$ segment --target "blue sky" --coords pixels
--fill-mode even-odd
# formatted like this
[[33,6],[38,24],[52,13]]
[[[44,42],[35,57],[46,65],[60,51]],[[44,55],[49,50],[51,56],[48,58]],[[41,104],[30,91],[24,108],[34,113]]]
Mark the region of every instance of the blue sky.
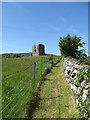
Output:
[[82,41],[85,41],[87,44],[85,46],[86,51],[88,51],[88,3],[86,2],[82,3],[77,2],[77,3],[61,2],[55,3],[39,3],[41,2],[33,3],[24,3],[26,2],[21,3],[17,2],[18,3],[2,3],[2,51],[3,53],[8,52],[28,52],[32,51],[32,45],[42,43],[40,44],[45,44],[45,49],[46,53],[50,53],[54,54],[59,55],[60,53],[58,45],[59,41],[59,38],[65,36],[69,33],[71,35],[75,35],[80,36],[82,37]]

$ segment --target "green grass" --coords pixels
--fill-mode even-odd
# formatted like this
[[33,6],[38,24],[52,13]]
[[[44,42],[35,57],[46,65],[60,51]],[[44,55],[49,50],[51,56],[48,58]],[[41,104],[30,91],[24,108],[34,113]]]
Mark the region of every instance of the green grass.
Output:
[[46,78],[41,87],[39,95],[40,99],[39,105],[38,105],[33,113],[33,118],[80,118],[79,114],[76,109],[75,105],[75,101],[74,96],[66,79],[63,71],[63,60],[61,60],[51,71],[51,73],[46,76]]
[[[35,77],[35,83],[34,90],[36,93],[37,89],[37,85],[38,85],[41,78],[41,57],[32,57],[28,58],[3,58],[2,61],[2,111],[3,109],[2,116],[4,118],[24,118],[24,117],[26,113],[27,103],[32,99],[33,95],[33,80],[34,66],[34,62],[36,62]],[[42,74],[45,70],[45,67],[49,65],[51,63],[45,61],[47,61],[48,60],[49,56],[43,56],[42,59]],[[56,56],[54,56],[54,62],[56,62],[58,57]],[[29,65],[29,68],[25,71],[23,71],[24,69],[28,67]],[[23,70],[20,72],[14,73],[19,70]],[[9,75],[11,76],[8,76]]]
[[90,57],[87,57],[86,62],[85,60],[85,64],[90,65]]

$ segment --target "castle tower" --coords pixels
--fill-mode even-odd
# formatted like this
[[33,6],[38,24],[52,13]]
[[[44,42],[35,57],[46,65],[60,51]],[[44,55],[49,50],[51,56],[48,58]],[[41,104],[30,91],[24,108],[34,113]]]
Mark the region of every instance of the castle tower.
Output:
[[34,56],[38,56],[39,55],[38,50],[38,49],[37,45],[33,45],[32,48],[32,55]]
[[45,53],[45,48],[43,44],[40,44],[38,45],[39,55],[44,55]]
[[38,56],[46,54],[45,53],[45,48],[43,44],[38,44],[38,47],[37,45],[33,45],[32,48],[32,55],[34,56]]

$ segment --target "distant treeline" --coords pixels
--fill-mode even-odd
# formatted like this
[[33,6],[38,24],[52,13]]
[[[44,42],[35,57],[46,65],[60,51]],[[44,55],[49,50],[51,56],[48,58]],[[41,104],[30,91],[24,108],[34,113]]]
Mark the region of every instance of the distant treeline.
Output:
[[9,53],[5,54],[2,54],[2,58],[15,58],[24,57],[24,53]]
[[[31,53],[5,53],[5,54],[2,54],[2,58],[20,58],[20,57],[26,57],[27,54],[28,54],[28,56],[32,56]],[[46,56],[52,56],[53,57],[53,54],[45,54]],[[57,55],[54,55],[54,56],[57,56]],[[59,56],[58,56],[59,57]]]

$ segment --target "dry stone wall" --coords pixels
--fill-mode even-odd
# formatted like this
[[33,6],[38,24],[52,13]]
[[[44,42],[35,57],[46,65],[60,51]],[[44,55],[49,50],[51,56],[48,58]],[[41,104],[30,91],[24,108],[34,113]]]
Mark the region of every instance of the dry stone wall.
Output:
[[90,70],[89,66],[82,65],[76,61],[76,60],[72,58],[73,59],[69,58],[64,58],[63,66],[65,74],[65,76],[69,79],[67,79],[69,83],[71,88],[73,91],[75,95],[76,101],[76,106],[78,109],[78,110],[82,117],[86,118],[90,118]]

